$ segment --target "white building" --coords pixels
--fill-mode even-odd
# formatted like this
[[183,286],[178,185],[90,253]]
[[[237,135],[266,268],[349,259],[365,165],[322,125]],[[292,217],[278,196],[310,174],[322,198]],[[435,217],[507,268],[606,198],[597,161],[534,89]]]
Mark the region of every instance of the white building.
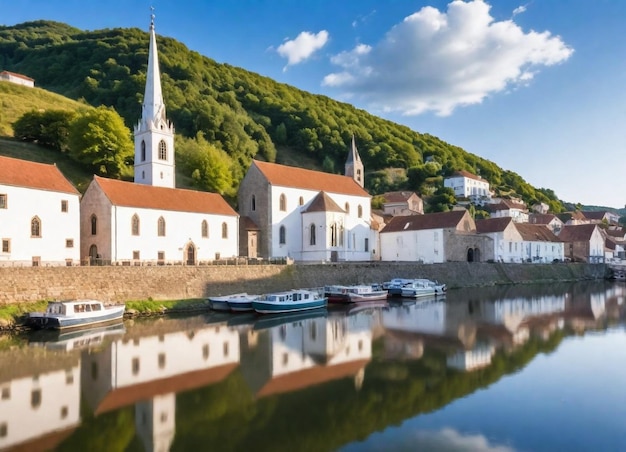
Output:
[[80,195],[76,188],[67,180],[55,165],[43,164],[5,157],[0,157],[0,237],[1,241],[0,258],[0,266],[13,265],[19,266],[60,265],[74,265],[80,263],[80,234],[79,229],[80,207]]
[[0,71],[0,81],[5,81],[16,84],[28,87],[34,87],[34,79],[31,78],[24,75],[7,71]]
[[107,263],[152,262],[156,263],[177,262],[193,265],[199,262],[237,256],[239,235],[238,215],[219,194],[179,189],[175,188],[174,128],[165,115],[165,106],[162,96],[154,24],[152,19],[150,27],[150,43],[145,93],[141,118],[135,129],[135,183],[94,177],[81,202],[80,230],[82,239],[81,256],[92,261],[100,260]]
[[444,187],[452,188],[456,197],[459,198],[468,198],[477,201],[490,198],[490,187],[489,182],[479,176],[473,174],[463,170],[457,171],[451,176],[444,179]]
[[488,204],[484,207],[490,214],[491,218],[511,217],[516,223],[529,223],[529,214],[527,206],[522,202],[505,199],[503,199],[498,202]]

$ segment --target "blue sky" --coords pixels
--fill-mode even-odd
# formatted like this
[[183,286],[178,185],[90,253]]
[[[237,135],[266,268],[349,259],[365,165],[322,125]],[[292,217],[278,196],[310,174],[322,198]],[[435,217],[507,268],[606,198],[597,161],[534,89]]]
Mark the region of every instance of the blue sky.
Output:
[[552,189],[565,201],[620,208],[626,204],[626,48],[623,44],[626,2],[619,0],[549,0],[509,1],[369,0],[349,1],[315,0],[244,0],[234,1],[184,0],[108,0],[104,3],[85,0],[0,0],[0,25],[12,25],[36,19],[57,20],[84,30],[123,27],[148,28],[151,5],[154,9],[157,34],[174,38],[196,51],[219,62],[241,67],[316,94],[323,94],[420,131],[431,134],[518,173],[532,185]]

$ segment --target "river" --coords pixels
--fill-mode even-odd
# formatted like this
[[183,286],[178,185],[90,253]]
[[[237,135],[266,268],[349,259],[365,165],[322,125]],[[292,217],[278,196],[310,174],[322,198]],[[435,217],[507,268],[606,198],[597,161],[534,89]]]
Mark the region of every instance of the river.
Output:
[[517,451],[626,451],[626,332],[624,327],[626,284],[599,281],[542,285],[522,285],[450,290],[444,299],[402,300],[281,317],[214,313],[130,320],[104,328],[63,334],[34,332],[0,337],[0,450],[180,451],[197,450],[240,451]]

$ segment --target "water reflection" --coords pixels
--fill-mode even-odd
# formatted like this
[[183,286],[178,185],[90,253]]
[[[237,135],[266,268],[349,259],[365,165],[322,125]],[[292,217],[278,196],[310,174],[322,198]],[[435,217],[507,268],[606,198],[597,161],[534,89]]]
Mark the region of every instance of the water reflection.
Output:
[[[257,450],[305,449],[332,450],[413,416],[436,409],[523,366],[540,351],[557,347],[561,338],[624,320],[624,285],[580,284],[561,286],[492,288],[449,292],[446,301],[438,299],[362,305],[349,310],[318,311],[295,316],[265,317],[211,313],[199,316],[130,322],[96,330],[43,336],[35,334],[0,352],[0,448],[53,449],[58,446],[86,448],[106,439],[112,428],[123,449],[132,444],[145,450],[161,451],[194,447],[236,450],[252,446]],[[356,416],[365,420],[357,426],[348,421]],[[223,433],[237,429],[236,439]],[[283,428],[288,417],[292,430]],[[111,428],[111,415],[117,420]]]

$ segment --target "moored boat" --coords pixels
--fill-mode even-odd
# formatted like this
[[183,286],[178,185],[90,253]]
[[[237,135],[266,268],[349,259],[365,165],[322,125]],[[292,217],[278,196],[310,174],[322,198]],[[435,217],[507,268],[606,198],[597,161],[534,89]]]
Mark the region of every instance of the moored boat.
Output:
[[109,322],[118,321],[124,317],[125,305],[105,305],[102,301],[89,299],[83,299],[81,300],[50,301],[45,312],[33,312],[29,314],[28,323],[36,328],[49,329],[60,329],[84,327]]
[[407,284],[413,281],[413,279],[399,278],[395,278],[391,280],[383,283],[382,288],[388,291],[388,296],[401,296],[402,288]]
[[324,308],[327,306],[327,298],[318,291],[306,289],[294,289],[296,290],[265,294],[252,301],[252,305],[255,311],[264,314],[284,313],[301,311]]
[[239,293],[222,296],[211,296],[207,298],[212,309],[216,311],[249,311],[253,309],[250,303],[252,298],[257,298],[257,295],[250,295],[244,292],[245,293]]
[[350,303],[380,300],[385,300],[388,296],[388,291],[370,284],[363,284],[359,285],[329,285],[324,287],[324,294],[327,298],[329,303]]
[[440,296],[446,293],[446,285],[427,279],[416,279],[404,285],[401,290],[401,297],[414,298],[432,296]]

